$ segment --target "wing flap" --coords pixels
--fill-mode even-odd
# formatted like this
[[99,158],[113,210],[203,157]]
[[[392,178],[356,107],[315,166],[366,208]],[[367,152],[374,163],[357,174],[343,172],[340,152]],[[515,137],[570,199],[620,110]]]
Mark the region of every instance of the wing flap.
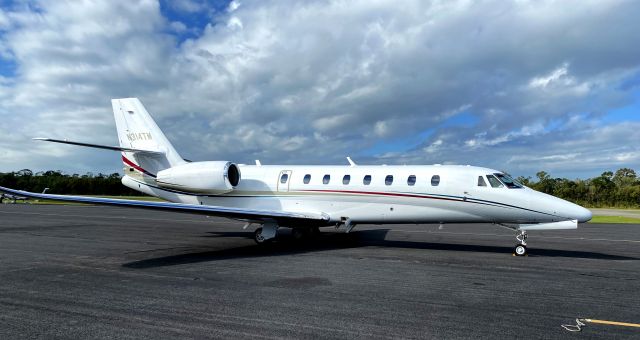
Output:
[[132,200],[101,198],[65,195],[43,194],[7,188],[0,186],[0,191],[11,194],[32,198],[78,203],[82,203],[135,208],[186,213],[206,215],[248,220],[255,221],[276,221],[279,223],[289,223],[310,222],[320,224],[325,224],[329,220],[328,216],[322,213],[310,213],[275,211],[213,206],[163,202],[155,202]]
[[80,146],[87,147],[117,151],[121,151],[138,153],[153,154],[163,154],[163,152],[147,150],[138,149],[121,147],[117,146],[110,146],[94,144],[78,142],[71,141],[46,138],[33,138],[33,140],[52,142]]

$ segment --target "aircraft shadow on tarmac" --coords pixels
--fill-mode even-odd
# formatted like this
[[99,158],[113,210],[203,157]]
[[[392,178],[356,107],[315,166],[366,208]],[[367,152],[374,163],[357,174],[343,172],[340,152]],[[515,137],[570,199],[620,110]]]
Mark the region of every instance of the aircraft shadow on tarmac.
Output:
[[[141,269],[242,258],[283,256],[332,250],[375,246],[389,248],[418,249],[430,250],[487,253],[498,253],[508,255],[512,253],[513,247],[508,247],[411,241],[385,240],[386,235],[390,229],[381,230],[374,230],[358,231],[347,234],[337,233],[323,233],[314,240],[303,242],[295,241],[288,237],[279,237],[278,242],[262,246],[254,245],[212,250],[199,251],[174,254],[129,262],[121,266],[133,269]],[[531,256],[542,257],[561,257],[583,259],[622,260],[638,260],[637,258],[624,256],[606,254],[594,252],[535,248],[530,251]],[[253,232],[211,232],[206,237],[242,237],[253,238]]]

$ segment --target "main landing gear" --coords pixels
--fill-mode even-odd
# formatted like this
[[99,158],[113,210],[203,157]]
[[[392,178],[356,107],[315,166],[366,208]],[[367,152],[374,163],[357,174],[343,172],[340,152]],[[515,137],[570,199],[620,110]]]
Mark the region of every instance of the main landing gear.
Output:
[[263,244],[267,241],[262,234],[263,229],[264,228],[260,227],[256,229],[254,233],[254,241],[258,244]]
[[527,251],[526,242],[527,236],[526,231],[520,230],[519,230],[517,236],[516,234],[516,239],[518,243],[515,247],[514,252],[514,256],[525,256],[527,255]]
[[254,241],[258,244],[264,244],[270,242],[276,238],[277,234],[277,229],[280,227],[275,223],[271,222],[267,222],[262,225],[262,227],[257,228],[254,233]]
[[[261,227],[257,228],[254,233],[254,241],[258,244],[264,244],[269,243],[275,240],[277,235],[278,225],[274,223],[266,223]],[[291,235],[293,239],[298,242],[302,242],[310,240],[317,236],[320,232],[318,226],[310,227],[306,227],[296,227],[292,228]]]

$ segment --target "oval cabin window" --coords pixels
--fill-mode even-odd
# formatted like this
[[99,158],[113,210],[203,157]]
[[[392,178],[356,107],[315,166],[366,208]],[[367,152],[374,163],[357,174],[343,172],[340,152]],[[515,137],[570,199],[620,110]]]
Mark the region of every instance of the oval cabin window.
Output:
[[365,175],[363,179],[363,184],[366,185],[370,185],[371,181],[371,175]]
[[305,184],[309,184],[311,177],[311,175],[310,174],[306,174],[303,180],[304,185]]
[[387,177],[386,175],[385,181],[385,185],[391,185],[393,182],[393,177],[392,175],[388,175]]
[[414,175],[410,175],[407,180],[407,184],[410,186],[414,186],[416,182],[416,176]]
[[350,175],[345,175],[343,178],[343,183],[344,185],[348,185],[350,182]]
[[329,184],[330,180],[330,175],[326,174],[323,178],[323,184]]
[[431,181],[431,185],[434,186],[438,186],[440,182],[440,176],[438,175],[434,175],[433,177],[432,175]]
[[282,174],[280,181],[283,184],[287,182],[289,175],[285,173],[286,174]]

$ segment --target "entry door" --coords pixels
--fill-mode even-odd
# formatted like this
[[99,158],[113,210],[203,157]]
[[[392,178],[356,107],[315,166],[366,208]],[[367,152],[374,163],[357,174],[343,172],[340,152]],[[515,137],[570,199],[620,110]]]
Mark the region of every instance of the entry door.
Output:
[[280,192],[288,192],[289,190],[289,184],[291,180],[291,175],[292,171],[290,170],[284,170],[280,172],[280,173],[277,180],[277,190]]

